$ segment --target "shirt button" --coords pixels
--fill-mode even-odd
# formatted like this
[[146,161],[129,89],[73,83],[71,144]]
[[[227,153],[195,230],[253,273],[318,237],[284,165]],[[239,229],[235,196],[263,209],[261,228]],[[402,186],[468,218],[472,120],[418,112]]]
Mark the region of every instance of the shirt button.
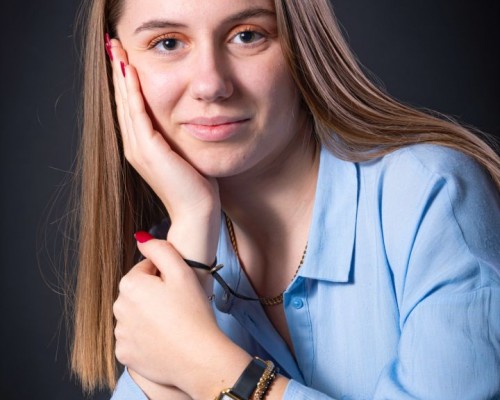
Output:
[[303,300],[297,297],[295,298],[294,298],[292,302],[292,306],[296,309],[301,309],[303,306],[304,305]]

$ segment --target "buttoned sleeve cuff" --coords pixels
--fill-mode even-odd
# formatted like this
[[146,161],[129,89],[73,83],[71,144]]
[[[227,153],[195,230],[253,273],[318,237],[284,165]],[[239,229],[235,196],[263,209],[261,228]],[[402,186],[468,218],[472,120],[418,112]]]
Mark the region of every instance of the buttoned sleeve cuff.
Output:
[[285,400],[334,400],[334,398],[328,396],[320,392],[313,389],[307,387],[294,380],[290,380],[285,391],[283,398]]
[[126,368],[118,381],[114,391],[112,395],[111,400],[148,400],[146,396],[140,388],[135,382],[130,375]]

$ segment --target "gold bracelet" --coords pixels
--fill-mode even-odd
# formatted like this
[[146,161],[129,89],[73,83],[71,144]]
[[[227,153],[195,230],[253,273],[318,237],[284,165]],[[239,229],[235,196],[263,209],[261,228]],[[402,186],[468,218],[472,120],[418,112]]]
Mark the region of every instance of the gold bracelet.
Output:
[[253,399],[253,395],[258,389],[258,385],[263,381],[263,377],[268,370],[273,371],[274,369],[274,364],[269,361],[265,361],[255,356],[240,376],[235,384],[232,388],[225,389],[219,393],[215,400],[226,400],[230,399],[239,400],[248,400]]
[[276,369],[272,361],[265,361],[267,366],[258,383],[257,382],[257,387],[252,397],[252,400],[263,400],[271,384],[276,377]]

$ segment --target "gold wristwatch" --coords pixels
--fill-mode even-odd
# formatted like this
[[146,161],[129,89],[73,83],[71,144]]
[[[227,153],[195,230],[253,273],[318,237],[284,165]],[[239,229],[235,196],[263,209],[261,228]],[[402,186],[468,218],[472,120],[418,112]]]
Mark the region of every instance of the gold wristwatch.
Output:
[[260,379],[264,373],[267,367],[267,365],[265,361],[255,356],[246,368],[233,387],[223,390],[214,400],[250,400],[253,393],[256,389]]

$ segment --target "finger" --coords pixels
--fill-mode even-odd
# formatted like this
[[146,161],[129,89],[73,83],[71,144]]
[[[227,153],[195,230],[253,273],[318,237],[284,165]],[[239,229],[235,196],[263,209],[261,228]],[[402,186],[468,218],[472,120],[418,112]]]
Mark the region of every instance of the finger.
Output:
[[148,279],[155,278],[153,279],[158,279],[157,274],[158,270],[157,269],[151,260],[145,259],[138,263],[133,267],[131,268],[129,272],[122,277],[119,284],[119,293],[128,292],[132,292],[139,282],[143,282],[143,278]]
[[130,146],[130,141],[132,137],[130,118],[128,116],[129,112],[128,107],[127,93],[125,81],[125,77],[123,75],[122,65],[128,65],[128,60],[126,52],[123,48],[120,41],[116,39],[111,39],[110,43],[111,43],[110,51],[112,52],[113,56],[112,68],[113,72],[113,82],[115,89],[115,100],[117,108],[117,114],[125,150],[126,152]]
[[146,275],[157,276],[158,270],[157,268],[152,261],[148,259],[144,259],[135,265],[129,272],[129,274],[134,275]]
[[151,239],[142,243],[138,241],[138,248],[142,255],[153,263],[160,272],[163,277],[167,275],[170,277],[174,275],[181,275],[192,272],[180,255],[173,247],[171,244],[164,240],[156,239]]
[[124,65],[128,65],[128,59],[126,53],[118,39],[111,39],[110,41],[111,45],[110,50],[113,55],[113,62],[112,60],[114,84],[117,84],[119,90],[122,98],[126,99],[126,95],[125,84],[123,77],[122,62]]
[[128,143],[128,135],[126,123],[124,115],[125,111],[124,109],[123,100],[121,93],[119,89],[119,82],[116,80],[118,79],[115,72],[113,70],[113,83],[115,90],[114,92],[115,96],[115,100],[117,116],[121,134],[123,139],[124,143]]
[[128,62],[126,54],[119,41],[113,39],[112,43],[116,44],[112,48],[116,53],[113,64],[113,77],[115,88],[115,97],[119,119],[120,127],[122,131],[122,136],[124,140],[124,144],[130,142],[131,134],[132,134],[130,124],[131,126],[128,116],[128,103],[124,72],[124,67]]
[[128,100],[129,114],[131,119],[133,131],[136,133],[136,136],[151,136],[155,134],[155,132],[150,118],[146,110],[145,104],[141,89],[138,75],[136,70],[133,66],[129,65],[125,68],[127,72],[125,80]]
[[158,275],[158,270],[150,260],[146,259],[137,264],[124,276],[120,280],[118,287],[119,295],[114,305],[114,312],[117,319],[123,314],[120,310],[126,309],[127,299],[133,298],[137,293],[143,293],[145,287],[150,288],[152,284],[157,284],[161,282],[161,278]]
[[[128,64],[125,78],[127,93],[128,114],[131,120],[131,127],[129,126],[131,132],[130,147],[130,155],[129,160],[137,171],[142,175],[168,208],[168,201],[165,195],[165,187],[170,186],[169,181],[175,176],[184,176],[184,172],[186,168],[186,161],[180,158],[172,149],[162,134],[155,130],[151,119],[146,108],[146,104],[143,96],[137,71],[134,66]],[[159,159],[162,165],[169,165],[169,178],[164,176],[164,169],[157,171]]]

